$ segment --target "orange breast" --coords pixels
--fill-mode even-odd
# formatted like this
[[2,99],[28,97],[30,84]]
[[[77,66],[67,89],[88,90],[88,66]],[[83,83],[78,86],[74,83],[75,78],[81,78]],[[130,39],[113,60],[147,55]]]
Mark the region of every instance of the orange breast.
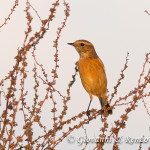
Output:
[[103,63],[102,62],[99,58],[80,58],[78,63],[79,71],[82,83],[86,91],[90,94],[95,95],[99,97],[105,97],[107,90],[107,81],[105,72]]

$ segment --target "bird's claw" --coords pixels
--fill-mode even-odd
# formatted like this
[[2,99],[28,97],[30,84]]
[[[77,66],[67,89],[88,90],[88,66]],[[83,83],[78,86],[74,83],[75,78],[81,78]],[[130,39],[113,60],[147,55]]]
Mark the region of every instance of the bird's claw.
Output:
[[105,110],[101,109],[99,111],[101,115],[105,112],[103,111]]
[[90,115],[90,110],[87,110],[86,114],[88,117],[89,119]]

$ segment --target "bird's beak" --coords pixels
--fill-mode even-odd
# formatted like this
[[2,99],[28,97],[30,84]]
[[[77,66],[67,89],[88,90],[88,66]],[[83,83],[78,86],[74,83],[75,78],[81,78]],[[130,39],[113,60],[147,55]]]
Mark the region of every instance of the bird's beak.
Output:
[[68,45],[72,45],[73,47],[74,43],[67,43]]

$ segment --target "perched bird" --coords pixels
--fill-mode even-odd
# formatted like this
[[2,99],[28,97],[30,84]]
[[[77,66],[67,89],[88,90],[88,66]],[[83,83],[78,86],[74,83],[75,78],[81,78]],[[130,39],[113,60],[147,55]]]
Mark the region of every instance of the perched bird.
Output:
[[[91,102],[93,98],[92,94],[98,97],[102,108],[108,108],[107,109],[107,113],[110,114],[112,113],[112,109],[108,109],[110,107],[106,98],[107,88],[107,80],[105,70],[103,63],[99,57],[98,56],[93,45],[93,44],[86,40],[78,40],[73,43],[67,43],[70,45],[74,46],[77,51],[78,52],[80,57],[78,63],[78,67],[81,80],[83,86],[89,95],[90,97],[90,102],[87,111],[88,118],[90,114],[90,112],[89,110]],[[105,109],[102,111],[104,112]]]

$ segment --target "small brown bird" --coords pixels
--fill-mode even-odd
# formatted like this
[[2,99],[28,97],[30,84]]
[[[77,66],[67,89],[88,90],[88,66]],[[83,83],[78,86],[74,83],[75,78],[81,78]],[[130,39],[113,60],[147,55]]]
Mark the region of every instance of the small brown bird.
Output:
[[[90,102],[87,111],[88,118],[90,114],[89,108],[93,97],[92,95],[94,95],[98,97],[102,108],[108,108],[110,107],[108,103],[106,98],[107,88],[107,80],[103,63],[98,56],[93,45],[93,44],[88,41],[84,40],[78,40],[73,43],[67,43],[70,45],[74,46],[77,51],[79,54],[80,58],[78,62],[78,64],[79,72],[82,83],[83,86],[89,95],[90,97]],[[109,109],[108,109],[108,114],[111,114],[113,110]]]

